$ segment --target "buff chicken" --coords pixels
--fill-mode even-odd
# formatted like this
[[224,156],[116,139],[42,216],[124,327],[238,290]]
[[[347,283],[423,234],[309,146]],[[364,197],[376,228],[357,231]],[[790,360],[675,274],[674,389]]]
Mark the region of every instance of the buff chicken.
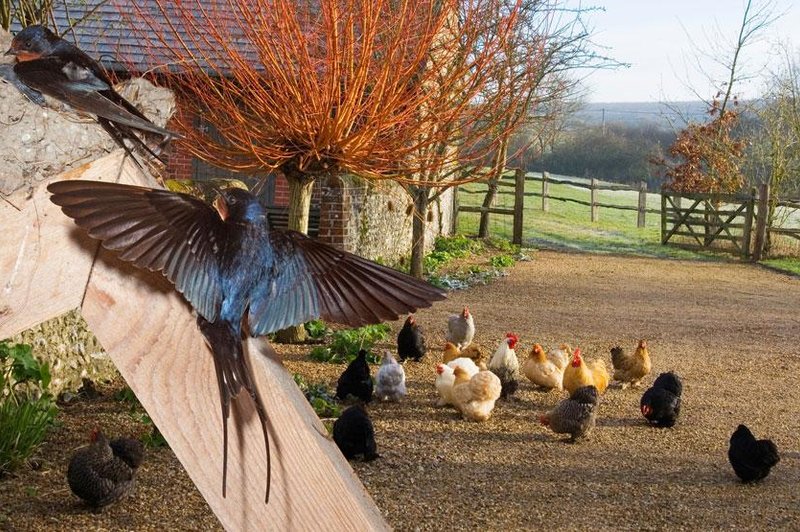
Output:
[[454,369],[459,366],[470,378],[479,371],[478,367],[471,359],[465,358],[457,358],[445,364],[438,364],[436,369],[437,375],[435,385],[440,397],[437,403],[437,406],[453,405],[452,391],[455,381]]
[[502,386],[498,377],[490,371],[484,370],[479,371],[471,377],[460,367],[455,367],[454,372],[455,379],[452,393],[453,403],[460,411],[465,419],[473,421],[484,421],[489,418],[497,400],[500,396]]
[[535,344],[532,349],[528,358],[524,363],[522,367],[522,373],[534,384],[548,390],[556,389],[560,391],[563,390],[563,377],[564,367],[560,367],[547,357],[540,344]]
[[580,348],[576,348],[573,354],[572,361],[565,369],[563,377],[563,387],[567,392],[571,394],[581,387],[592,385],[597,388],[598,393],[604,393],[609,383],[609,375],[605,363],[602,359],[597,359],[587,363],[582,357]]

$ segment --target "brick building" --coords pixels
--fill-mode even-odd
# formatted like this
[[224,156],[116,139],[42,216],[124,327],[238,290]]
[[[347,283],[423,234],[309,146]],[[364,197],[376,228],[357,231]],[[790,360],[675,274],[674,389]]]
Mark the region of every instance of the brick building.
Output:
[[[310,233],[349,251],[357,252],[365,257],[392,262],[409,254],[411,242],[411,215],[408,208],[413,202],[398,185],[389,182],[372,184],[351,175],[316,181],[313,191]],[[119,13],[119,5],[127,0],[106,1],[100,0],[70,0],[54,4],[54,16],[57,28],[67,28],[69,20],[82,20],[72,31],[78,46],[92,56],[99,59],[103,66],[123,77],[135,75],[153,68],[153,61]],[[180,143],[172,143],[165,154],[167,159],[166,178],[201,180],[218,177],[234,177],[253,184],[256,178],[266,177],[266,183],[260,194],[260,199],[274,216],[278,226],[284,224],[288,210],[289,187],[285,177],[279,173],[260,175],[238,175],[228,170],[218,168],[193,157]],[[448,192],[426,212],[428,227],[427,243],[431,245],[435,235],[452,232],[452,192]],[[199,128],[204,126],[199,116],[196,120]],[[140,0],[137,4],[146,6],[148,0]]]

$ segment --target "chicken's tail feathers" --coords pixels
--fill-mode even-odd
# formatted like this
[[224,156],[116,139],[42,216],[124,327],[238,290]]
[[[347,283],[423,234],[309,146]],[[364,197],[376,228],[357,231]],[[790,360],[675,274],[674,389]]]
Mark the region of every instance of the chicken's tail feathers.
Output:
[[220,393],[223,421],[223,497],[226,497],[228,453],[228,423],[231,401],[240,393],[243,388],[247,391],[253,401],[257,413],[261,422],[266,451],[266,461],[267,473],[265,497],[265,503],[269,502],[271,483],[271,462],[270,449],[266,410],[256,390],[249,367],[247,366],[242,347],[241,335],[227,322],[219,319],[213,324],[198,314],[197,321],[198,325],[209,346],[213,356],[215,369]]

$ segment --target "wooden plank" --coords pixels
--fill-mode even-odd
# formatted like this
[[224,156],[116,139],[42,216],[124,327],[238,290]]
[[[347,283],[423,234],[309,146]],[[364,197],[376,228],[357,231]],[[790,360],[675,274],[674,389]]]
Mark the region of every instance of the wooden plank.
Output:
[[229,427],[230,436],[227,498],[222,498],[222,419],[212,358],[197,328],[189,307],[161,275],[135,269],[102,250],[91,276],[82,313],[90,327],[109,354],[226,530],[387,530],[379,512],[332,441],[328,440],[318,419],[272,349],[262,340],[247,341],[249,361],[271,422],[272,487],[269,505],[264,503],[266,472],[263,437],[251,400],[244,393],[234,402]]
[[[28,201],[18,202],[20,210],[4,202],[0,202],[0,225],[2,232],[0,239],[0,278],[4,284],[0,288],[0,339],[12,336],[34,325],[79,307],[83,297],[93,257],[98,244],[76,228],[73,222],[62,215],[59,208],[50,202],[45,186],[39,186]],[[66,173],[64,177],[77,176],[98,180],[114,180],[121,171],[128,173],[138,171],[130,165],[122,166],[124,151],[119,151]]]
[[513,209],[495,208],[490,207],[468,206],[463,206],[459,207],[459,212],[474,212],[479,213],[486,212],[494,214],[513,215],[514,213]]
[[[84,246],[83,231],[75,230],[59,233],[60,228],[73,226],[73,222],[57,210],[46,217],[40,217],[41,234],[61,235],[47,240],[53,253],[38,253],[34,269],[57,271],[43,274],[36,289],[58,301],[61,291],[70,294],[79,287],[82,314],[177,456],[225,528],[231,530],[388,530],[386,523],[350,467],[325,432],[315,414],[275,354],[263,339],[247,341],[246,349],[256,383],[271,419],[272,489],[269,505],[264,503],[266,464],[263,437],[250,398],[243,393],[234,402],[231,415],[227,498],[222,498],[222,422],[218,391],[212,358],[195,324],[191,308],[161,274],[136,269],[105,250],[98,252],[90,270],[82,266],[83,277],[64,278],[60,273],[64,262],[92,263],[94,248]],[[120,181],[151,186],[155,184],[139,172],[122,172]],[[25,313],[26,321],[45,318],[50,312],[33,312],[31,304]],[[78,173],[66,177],[73,178],[90,176]],[[116,177],[114,171],[100,177]],[[99,164],[114,166],[109,160]]]

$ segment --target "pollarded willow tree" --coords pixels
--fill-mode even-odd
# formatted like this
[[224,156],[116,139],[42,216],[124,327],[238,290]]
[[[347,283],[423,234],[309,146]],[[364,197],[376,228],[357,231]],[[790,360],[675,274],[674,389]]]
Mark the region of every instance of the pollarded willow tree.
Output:
[[[176,127],[185,137],[180,141],[195,156],[219,167],[246,172],[281,171],[289,181],[289,227],[306,232],[313,183],[317,178],[347,173],[369,180],[389,179],[409,184],[464,157],[479,158],[491,149],[491,143],[479,143],[481,111],[501,100],[497,97],[475,103],[485,86],[493,81],[488,66],[501,51],[516,20],[516,5],[506,11],[490,33],[484,14],[497,11],[500,0],[185,0],[181,2],[115,0],[121,12],[147,46],[149,57],[171,74],[164,77],[176,94],[186,117]],[[421,153],[452,138],[457,130],[462,150],[447,150],[438,157],[418,157]],[[216,136],[194,127],[191,117],[198,116],[216,131]]]

